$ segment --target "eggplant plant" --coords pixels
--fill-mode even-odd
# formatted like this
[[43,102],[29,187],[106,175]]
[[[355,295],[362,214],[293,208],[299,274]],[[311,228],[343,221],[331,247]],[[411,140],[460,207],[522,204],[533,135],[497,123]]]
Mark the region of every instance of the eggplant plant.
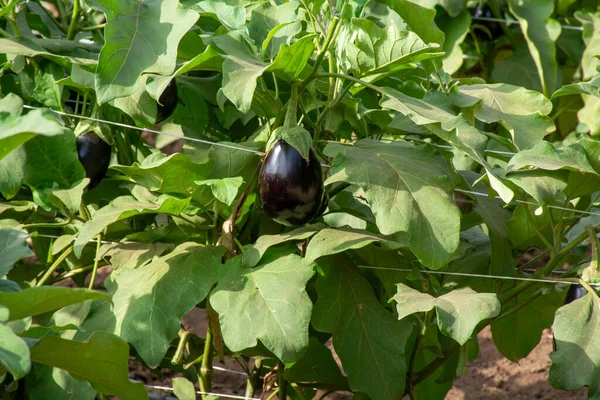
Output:
[[[149,369],[171,370],[174,395],[181,399],[219,397],[211,381],[221,360],[234,359],[247,375],[246,398],[323,399],[339,391],[374,400],[444,399],[458,373],[464,373],[478,353],[478,333],[490,326],[495,346],[508,360],[519,362],[537,346],[544,330],[551,327],[556,343],[548,380],[557,390],[587,388],[589,399],[600,399],[600,308],[597,233],[600,228],[600,124],[596,115],[600,99],[600,14],[594,2],[576,0],[545,3],[509,0],[491,2],[314,0],[269,1],[217,0],[72,0],[34,1],[0,0],[0,399],[148,399],[149,386],[129,378],[130,360]],[[202,314],[209,322],[200,334],[181,322],[190,312]],[[181,152],[161,151],[179,139]],[[156,135],[156,142],[148,143],[146,130]]]

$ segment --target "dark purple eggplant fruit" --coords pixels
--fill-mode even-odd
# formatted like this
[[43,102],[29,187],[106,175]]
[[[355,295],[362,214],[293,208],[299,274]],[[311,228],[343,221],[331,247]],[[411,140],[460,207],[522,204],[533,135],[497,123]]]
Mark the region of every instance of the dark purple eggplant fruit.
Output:
[[[571,284],[569,288],[563,304],[563,306],[571,303],[583,297],[587,294],[587,290],[583,286],[579,284]],[[556,351],[556,342],[553,338],[553,350]]]
[[283,140],[279,140],[270,150],[265,159],[259,174],[259,194],[261,204],[264,211],[277,222],[284,225],[293,226],[304,225],[317,216],[322,206],[324,192],[322,172],[321,166],[313,149],[310,150],[308,163],[296,149]]
[[[482,20],[474,20],[474,22],[485,27],[489,30],[490,35],[489,35],[481,30],[476,30],[475,33],[479,40],[494,40],[499,38],[504,32],[500,23],[496,21]],[[495,18],[495,17],[490,7],[487,4],[482,7],[479,4],[472,12],[472,16],[475,18],[483,17],[486,18]]]
[[173,113],[177,105],[178,101],[178,92],[176,83],[174,79],[169,82],[159,99],[157,106],[157,123],[163,122],[170,117]]
[[90,183],[88,186],[88,190],[98,185],[105,175],[109,165],[111,154],[111,146],[105,142],[94,132],[89,132],[78,137],[76,142],[79,160],[83,166],[86,172],[86,177],[90,179]]

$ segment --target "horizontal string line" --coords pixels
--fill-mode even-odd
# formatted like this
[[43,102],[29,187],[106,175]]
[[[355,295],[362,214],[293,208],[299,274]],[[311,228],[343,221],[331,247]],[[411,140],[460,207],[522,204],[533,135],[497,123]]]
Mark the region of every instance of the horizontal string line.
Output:
[[[251,397],[242,396],[236,395],[224,394],[220,393],[210,392],[195,391],[196,394],[205,395],[209,395],[222,397],[234,399],[247,400],[260,400],[262,399]],[[165,391],[174,392],[174,389],[171,387],[151,385],[143,385],[147,388],[151,388],[152,389]],[[139,382],[141,381],[136,381]]]
[[[516,24],[520,25],[520,22],[517,20],[513,20],[505,19],[490,17],[472,17],[473,20],[485,21],[512,24]],[[575,26],[561,25],[562,30],[563,29],[572,30],[583,31],[583,27],[579,26]]]
[[[572,285],[573,284],[578,284],[577,282],[548,279],[544,279],[520,277],[498,276],[494,275],[476,274],[455,272],[427,270],[418,270],[418,271],[426,274],[449,275],[465,277],[472,277],[494,279],[503,280],[526,281],[555,284],[559,283]],[[407,269],[387,267],[380,267],[357,265],[358,268],[378,270],[386,270],[402,272],[416,272],[416,270],[411,269]],[[600,283],[593,284],[591,282],[590,285],[600,285]]]

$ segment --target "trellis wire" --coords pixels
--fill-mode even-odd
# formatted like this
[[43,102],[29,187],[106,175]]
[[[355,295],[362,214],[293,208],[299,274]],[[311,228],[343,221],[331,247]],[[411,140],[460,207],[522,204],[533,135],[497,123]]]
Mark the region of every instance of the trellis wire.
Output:
[[[499,18],[489,17],[472,17],[473,20],[485,21],[512,24],[519,24],[520,26],[520,22],[516,20],[503,19]],[[560,25],[562,29],[572,30],[583,31],[583,27],[579,26]]]
[[[447,271],[423,270],[419,270],[417,271],[426,274],[449,275],[454,276],[484,278],[491,278],[499,280],[504,280],[525,281],[541,283],[558,284],[558,283],[571,285],[574,284],[578,284],[578,282],[572,281],[566,281],[555,279],[542,279],[538,278],[516,277],[503,276],[479,274],[464,273]],[[378,270],[385,270],[401,272],[416,272],[414,269],[407,269],[387,267],[380,267],[357,265],[358,268]],[[600,283],[590,283],[591,286],[598,286]]]

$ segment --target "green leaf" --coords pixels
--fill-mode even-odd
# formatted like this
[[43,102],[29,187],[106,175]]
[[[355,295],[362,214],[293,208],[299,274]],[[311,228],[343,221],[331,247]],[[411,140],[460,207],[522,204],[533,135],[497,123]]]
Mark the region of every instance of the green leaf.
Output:
[[27,239],[30,236],[26,233],[11,229],[0,229],[0,278],[6,275],[12,268],[15,262],[16,262],[22,258],[32,256],[34,253],[28,248]]
[[142,163],[135,163],[131,166],[118,165],[110,167],[126,175],[136,183],[152,191],[171,194],[177,194],[188,196],[194,192],[195,188],[194,181],[206,178],[209,174],[210,168],[210,164],[198,164],[194,163],[185,155],[178,153],[168,156],[158,153],[156,153],[146,158]]
[[478,293],[467,287],[454,290],[437,298],[425,293],[422,293],[403,284],[397,284],[398,292],[393,298],[397,304],[398,320],[415,313],[430,311],[435,307],[439,329],[443,334],[452,338],[463,346],[471,337],[476,327],[480,322],[497,316],[500,311],[500,304],[495,294],[485,293]]
[[271,58],[275,57],[280,50],[280,46],[285,44],[289,45],[294,36],[302,31],[302,26],[301,21],[297,14],[298,2],[288,2],[280,5],[276,5],[272,3],[264,3],[253,9],[248,24],[248,31],[251,38],[254,39],[257,45],[261,45],[263,52]]
[[[66,130],[55,120],[55,114],[47,110],[33,110],[22,116],[5,112],[0,112],[0,160],[12,151],[24,143],[32,139],[37,135],[54,136],[63,134]],[[15,96],[10,96],[0,100],[0,108],[11,107],[22,100]]]
[[566,199],[567,187],[569,175],[568,171],[548,171],[536,169],[534,170],[522,170],[513,172],[507,174],[507,178],[518,186],[522,188],[525,192],[531,196],[542,206],[551,205],[564,206]]
[[210,187],[215,198],[228,206],[231,206],[244,182],[243,178],[239,176],[235,177],[219,179],[211,179],[200,181],[195,181],[196,184],[201,186],[206,185]]
[[269,65],[263,62],[253,55],[242,41],[244,39],[234,37],[231,33],[214,37],[214,41],[218,47],[222,49],[226,53],[223,65],[223,80],[222,84],[223,94],[232,102],[235,107],[243,113],[249,113],[253,97],[257,82],[257,78],[260,77]]
[[582,24],[583,30],[583,40],[585,44],[585,49],[581,61],[581,67],[583,71],[583,78],[588,79],[597,75],[597,69],[600,63],[596,56],[600,53],[600,47],[599,43],[600,39],[600,15],[599,11],[594,13],[578,10],[572,15]]
[[567,169],[583,173],[598,174],[591,165],[587,158],[585,150],[580,144],[574,144],[560,148],[556,148],[554,144],[544,141],[540,141],[529,148],[520,152],[513,156],[508,164],[507,169],[509,171],[517,170],[527,166],[531,166],[551,171],[562,169]]
[[29,348],[27,344],[23,339],[16,335],[10,327],[4,323],[0,321],[0,365],[4,366],[11,374],[16,379],[20,379],[28,373],[31,367],[30,354]]
[[[506,226],[508,235],[514,248],[525,250],[530,247],[545,248],[545,244],[540,239],[535,230],[539,231],[546,239],[550,243],[552,243],[553,237],[553,218],[563,218],[564,212],[551,209],[545,211],[540,215],[535,215],[534,210],[539,207],[535,205],[519,204],[515,209],[512,216],[507,222]],[[533,225],[528,216],[526,207],[529,207],[529,212],[532,216],[533,220]]]
[[79,259],[83,251],[85,245],[108,226],[113,223],[136,215],[145,214],[159,214],[178,215],[186,209],[189,204],[190,198],[180,199],[166,195],[161,195],[155,202],[145,201],[140,201],[131,196],[119,196],[106,206],[100,209],[94,214],[92,219],[86,222],[81,229],[74,243],[74,253]]
[[463,63],[463,52],[461,46],[470,30],[471,22],[471,14],[465,9],[454,18],[443,18],[438,21],[440,29],[445,33],[445,39],[443,49],[446,54],[443,59],[443,70],[452,75],[459,70]]
[[173,388],[173,392],[179,400],[196,400],[196,394],[194,384],[185,378],[181,377],[176,377],[172,379]]
[[352,23],[355,33],[352,37],[354,41],[345,44],[344,49],[345,55],[356,76],[363,76],[380,75],[385,76],[404,68],[412,68],[410,64],[442,55],[440,47],[437,43],[427,45],[415,33],[400,29],[393,23],[385,29],[379,28],[375,22],[365,19],[353,19]]
[[544,95],[548,96],[555,91],[560,84],[560,73],[556,59],[556,47],[555,43],[561,32],[561,27],[559,22],[549,17],[553,14],[554,3],[543,0],[533,0],[525,2],[514,0],[508,0],[511,13],[516,16],[536,66]]
[[106,14],[107,25],[104,31],[105,37],[105,44],[100,53],[95,78],[95,85],[98,103],[102,104],[114,99],[131,95],[137,90],[139,77],[143,74],[153,73],[160,75],[170,75],[175,69],[178,43],[187,31],[191,28],[198,18],[196,11],[181,8],[178,0],[167,0],[157,3],[149,1],[131,2],[124,2],[116,0],[97,0]]
[[137,400],[148,399],[146,390],[142,382],[131,382],[128,377],[128,368],[129,348],[126,342],[114,335],[107,332],[99,331],[93,333],[89,340],[85,342],[72,341],[53,336],[44,336],[31,350],[31,359],[36,362],[65,370],[78,379],[89,381],[94,389],[105,394],[117,396],[125,400]]
[[0,292],[0,305],[7,307],[10,311],[10,316],[9,321],[19,320],[28,317],[38,315],[57,310],[68,305],[94,299],[106,301],[111,301],[110,297],[104,293],[87,289],[52,286],[41,286],[28,288],[18,292]]
[[267,252],[258,265],[253,268],[242,268],[242,257],[236,257],[228,261],[221,271],[218,284],[210,298],[211,305],[219,315],[219,319],[225,343],[230,350],[237,351],[256,346],[259,340],[269,350],[285,363],[293,362],[300,358],[308,345],[308,333],[312,304],[305,290],[306,284],[314,273],[311,267],[300,257],[294,254],[283,255],[281,251]]
[[488,139],[485,134],[469,123],[463,114],[456,115],[445,101],[438,96],[433,95],[425,100],[414,98],[393,89],[386,88],[384,96],[380,104],[384,108],[395,110],[408,117],[415,123],[426,127],[442,139],[448,142],[457,149],[462,151],[485,168],[491,186],[507,204],[514,196],[514,192],[503,182],[498,174],[487,161],[485,154]]
[[407,0],[378,0],[378,2],[389,6],[393,11],[397,12],[407,25],[414,32],[426,43],[436,43],[442,45],[444,41],[444,34],[436,25],[434,21],[436,13],[435,9],[429,9],[411,1]]
[[349,228],[341,228],[335,229],[327,228],[319,231],[311,240],[307,248],[305,257],[307,261],[311,263],[321,257],[344,252],[348,250],[361,248],[375,242],[380,243],[389,249],[396,249],[407,245],[404,243],[399,243],[388,237],[382,235],[360,230]]
[[567,95],[582,94],[594,96],[600,99],[600,88],[598,85],[600,82],[597,78],[589,82],[580,82],[562,86],[562,87],[552,94],[552,99]]
[[88,178],[84,178],[78,183],[74,183],[72,187],[67,189],[45,189],[47,196],[47,202],[52,205],[57,209],[61,211],[63,215],[76,214],[80,208],[81,203],[84,191],[88,185],[90,181]]
[[414,146],[406,142],[396,142],[385,144],[367,139],[356,142],[353,146],[339,146],[340,151],[335,157],[331,171],[332,176],[326,180],[326,185],[336,182],[345,182],[358,185],[363,189],[368,202],[376,218],[378,228],[385,235],[401,232],[408,237],[411,250],[429,267],[438,268],[446,264],[456,249],[459,242],[460,220],[459,211],[454,202],[451,175],[445,160],[427,148]]
[[413,326],[403,321],[398,321],[394,315],[383,308],[377,300],[369,283],[349,260],[346,256],[339,255],[318,260],[318,264],[325,272],[325,276],[318,276],[316,286],[318,298],[313,311],[312,324],[316,330],[333,334],[333,346],[340,359],[352,390],[356,392],[365,392],[372,400],[385,400],[401,398],[404,392],[407,363],[405,356],[405,348]]
[[[32,188],[34,201],[45,209],[52,209],[53,204],[63,203],[60,198],[69,203],[66,209],[71,209],[80,202],[83,189],[83,181],[85,177],[85,171],[78,158],[74,134],[70,131],[65,131],[62,135],[53,137],[38,136],[24,144],[24,160],[18,160],[26,165],[24,183]],[[57,191],[56,195],[52,194]]]
[[[498,350],[507,358],[513,362],[517,362],[528,355],[539,343],[544,330],[551,325],[556,311],[562,304],[564,297],[564,292],[553,292],[547,295],[539,296],[532,301],[528,298],[537,291],[539,287],[535,287],[519,294],[516,299],[512,300],[505,305],[507,310],[519,304],[525,304],[521,308],[501,319],[492,323],[491,328],[494,342]],[[507,286],[502,289],[508,290],[511,286]]]
[[301,126],[290,127],[282,126],[273,131],[266,148],[270,150],[270,149],[278,140],[282,139],[297,150],[304,159],[308,161],[312,142],[312,138],[309,132]]
[[547,116],[552,110],[552,103],[538,92],[506,84],[480,84],[476,85],[462,85],[453,90],[452,97],[453,103],[463,108],[474,107],[475,117],[488,124],[497,122],[510,132],[514,142],[518,148],[524,149],[541,140],[556,129],[552,120]]
[[75,64],[94,66],[97,62],[99,47],[97,44],[86,44],[76,41],[69,41],[61,39],[50,39],[48,38],[38,39],[34,37],[16,37],[11,39],[0,38],[0,53],[4,54],[19,55],[28,57],[43,56],[57,61],[64,60],[70,63]]
[[214,14],[221,23],[229,30],[241,30],[245,28],[246,22],[246,9],[241,6],[230,5],[224,2],[212,0],[202,1],[192,0],[199,4],[194,5],[190,5],[192,10],[193,9],[202,14]]
[[340,386],[347,385],[346,378],[342,375],[330,349],[320,342],[314,337],[310,337],[308,348],[302,357],[290,367],[285,369],[284,373],[285,379],[295,382],[329,384]]
[[598,329],[600,325],[600,302],[597,295],[589,293],[583,297],[558,309],[556,313],[552,329],[556,343],[556,351],[549,354],[552,361],[549,373],[549,380],[553,387],[564,390],[574,390],[584,386],[588,386],[588,399],[600,399],[600,382],[595,378],[600,372],[600,355],[597,350],[600,345],[600,333]]
[[505,59],[499,59],[494,61],[491,79],[495,82],[510,84],[516,86],[521,86],[527,89],[542,92],[542,87],[534,59],[533,60],[526,43],[517,43],[516,47],[513,53]]
[[205,298],[213,284],[216,283],[218,271],[225,248],[210,246],[203,246],[192,243],[183,243],[168,255],[155,259],[149,264],[133,269],[121,268],[112,273],[105,284],[112,297],[114,305],[114,314],[107,310],[115,320],[114,332],[134,346],[141,357],[151,368],[156,367],[164,357],[170,343],[177,335],[182,317]]
[[325,226],[322,224],[318,223],[298,228],[286,233],[271,235],[261,235],[257,240],[255,244],[246,248],[242,256],[242,266],[250,268],[255,266],[260,261],[267,250],[273,246],[290,241],[298,240],[303,240],[311,237]]
[[38,363],[35,367],[35,373],[28,376],[26,387],[31,400],[42,400],[50,398],[54,400],[93,400],[96,396],[96,392],[87,381],[83,381],[73,378],[67,371]]
[[310,66],[308,63],[315,50],[314,39],[314,35],[307,35],[294,43],[290,46],[284,43],[281,45],[280,49],[271,65],[266,70],[274,73],[280,77],[289,81],[293,81],[301,76]]
[[105,257],[110,258],[111,266],[116,269],[121,268],[127,268],[131,269],[141,266],[145,264],[156,256],[160,256],[167,251],[172,249],[173,245],[165,243],[111,243],[102,245],[96,257],[101,258]]

